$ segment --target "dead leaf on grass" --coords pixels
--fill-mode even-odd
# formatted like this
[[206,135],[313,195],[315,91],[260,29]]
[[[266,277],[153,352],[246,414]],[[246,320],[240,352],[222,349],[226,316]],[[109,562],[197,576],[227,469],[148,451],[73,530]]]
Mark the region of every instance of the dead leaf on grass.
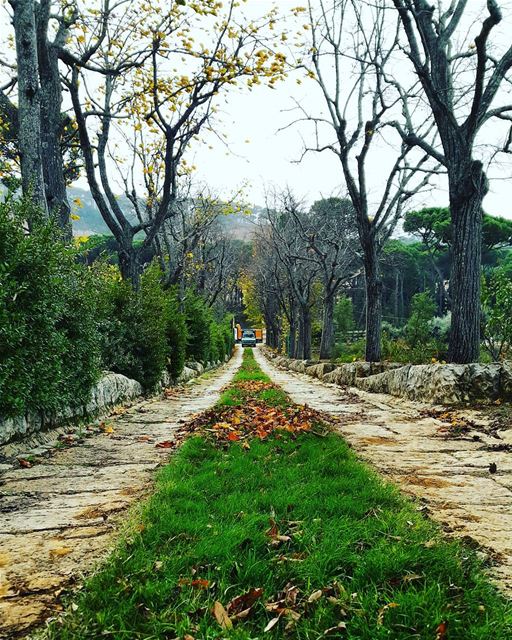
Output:
[[264,633],[265,633],[273,629],[278,623],[281,618],[282,614],[281,612],[276,618],[271,619],[264,629]]
[[233,628],[233,624],[226,610],[222,604],[218,601],[216,601],[213,607],[212,612],[214,616],[221,628],[225,630],[229,630]]
[[179,586],[187,585],[196,588],[205,589],[209,588],[210,584],[209,580],[197,578],[197,579],[182,578],[178,582]]
[[308,603],[312,603],[318,600],[322,597],[323,593],[322,590],[316,590],[310,595],[308,599]]
[[227,611],[230,616],[236,616],[241,617],[242,613],[250,612],[251,609],[257,600],[261,598],[263,594],[263,589],[259,588],[253,588],[247,592],[232,599],[228,604],[226,608]]
[[337,625],[329,628],[325,630],[323,635],[325,636],[329,635],[343,631],[346,631],[346,624],[343,622],[341,622]]
[[377,623],[378,627],[383,625],[385,613],[390,609],[395,608],[399,606],[399,604],[394,602],[392,602],[385,605],[380,609],[379,610],[378,614]]

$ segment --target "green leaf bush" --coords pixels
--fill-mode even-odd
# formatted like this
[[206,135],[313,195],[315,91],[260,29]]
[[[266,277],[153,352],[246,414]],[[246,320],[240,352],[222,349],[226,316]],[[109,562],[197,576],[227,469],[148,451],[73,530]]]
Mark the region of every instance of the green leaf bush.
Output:
[[138,290],[121,278],[117,267],[100,260],[89,267],[80,262],[78,249],[64,244],[55,225],[40,221],[28,233],[24,225],[26,219],[37,219],[37,213],[29,202],[10,200],[0,204],[0,417],[21,415],[34,411],[49,415],[66,407],[87,403],[91,388],[105,370],[123,374],[140,382],[147,391],[156,387],[166,369],[173,380],[179,377],[187,358],[203,362],[222,360],[234,348],[230,316],[218,321],[201,297],[189,291],[182,306],[175,290],[163,288],[160,268],[155,262],[143,272]]
[[0,416],[22,415],[30,411],[43,411],[48,415],[66,406],[86,401],[91,387],[99,377],[101,370],[101,350],[99,328],[95,319],[96,309],[96,297],[90,273],[76,263],[74,251],[60,242],[57,229],[51,224],[35,223],[29,235],[23,227],[28,213],[33,220],[37,218],[36,212],[28,212],[28,203],[8,201],[0,204]]

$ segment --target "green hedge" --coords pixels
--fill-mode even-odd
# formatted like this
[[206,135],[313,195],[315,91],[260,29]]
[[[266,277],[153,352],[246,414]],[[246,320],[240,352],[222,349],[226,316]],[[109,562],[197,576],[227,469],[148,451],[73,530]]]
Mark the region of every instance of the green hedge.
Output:
[[232,316],[228,315],[220,320],[215,319],[212,311],[206,304],[203,298],[192,292],[188,292],[185,301],[185,314],[188,333],[187,358],[205,363],[223,360],[225,356],[231,354],[234,344],[234,338],[232,326]]
[[77,251],[61,242],[57,229],[48,224],[36,224],[29,235],[23,227],[29,205],[10,201],[0,205],[0,416],[21,415],[30,411],[54,412],[66,406],[86,402],[92,386],[99,378],[103,368],[138,380],[147,391],[154,388],[166,368],[175,380],[183,369],[186,358],[202,361],[221,360],[232,350],[233,342],[230,317],[217,321],[201,297],[188,292],[182,309],[175,290],[163,288],[160,268],[155,263],[144,271],[138,291],[121,279],[117,267],[99,261],[89,268],[79,263]]
[[84,401],[101,371],[101,361],[99,328],[95,319],[96,299],[91,274],[76,263],[74,252],[59,241],[56,229],[52,225],[35,224],[29,236],[23,226],[28,205],[12,202],[0,203],[0,414],[5,416],[20,415],[30,411],[53,412],[64,406]]

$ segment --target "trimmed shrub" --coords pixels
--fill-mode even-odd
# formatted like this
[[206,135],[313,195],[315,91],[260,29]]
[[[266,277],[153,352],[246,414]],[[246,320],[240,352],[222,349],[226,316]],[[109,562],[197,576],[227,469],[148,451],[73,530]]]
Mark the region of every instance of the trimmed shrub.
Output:
[[163,291],[161,283],[161,273],[157,265],[152,265],[141,275],[139,291],[134,291],[130,283],[122,280],[117,267],[102,264],[95,267],[98,277],[98,294],[101,300],[100,322],[102,339],[102,359],[104,368],[137,380],[148,390],[152,389],[159,381],[168,363],[169,353],[168,331],[170,323],[171,309],[169,296]]
[[177,379],[183,370],[185,363],[187,353],[188,333],[186,319],[184,314],[180,312],[180,307],[178,298],[175,292],[170,291],[168,295],[169,312],[166,332],[168,344],[168,369],[170,374],[173,379]]
[[213,361],[223,361],[226,355],[230,355],[234,345],[234,339],[232,327],[232,317],[228,315],[223,318],[220,322],[212,322],[210,330],[211,337],[210,342],[211,346],[210,353],[210,359]]
[[154,388],[161,378],[163,372],[166,368],[173,379],[177,378],[183,370],[186,356],[187,340],[187,327],[184,314],[180,312],[178,299],[174,290],[164,290],[161,281],[162,272],[155,262],[141,276],[139,291],[134,291],[129,283],[122,280],[117,267],[104,263],[96,263],[93,268],[98,282],[98,295],[101,301],[99,318],[102,344],[102,358],[104,368],[120,373],[137,380],[148,390]]
[[202,298],[189,291],[185,298],[184,305],[187,329],[188,333],[187,348],[186,352],[187,358],[203,363],[209,361],[211,356],[210,352],[212,315],[210,310],[207,306]]
[[76,252],[61,242],[58,231],[52,223],[35,223],[29,236],[24,229],[24,221],[28,218],[37,221],[37,213],[30,202],[10,200],[0,204],[0,414],[4,416],[21,415],[29,411],[56,412],[63,407],[87,401],[91,387],[100,376],[100,340],[96,320],[96,296],[90,273],[76,262]]

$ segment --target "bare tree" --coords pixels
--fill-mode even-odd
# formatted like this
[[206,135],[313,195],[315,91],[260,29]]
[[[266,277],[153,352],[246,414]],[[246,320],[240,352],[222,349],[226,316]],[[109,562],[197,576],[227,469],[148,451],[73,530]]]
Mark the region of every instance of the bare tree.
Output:
[[[215,103],[225,91],[243,79],[250,86],[264,78],[271,82],[284,75],[285,59],[280,53],[261,48],[261,31],[272,18],[267,16],[249,24],[236,21],[238,2],[230,0],[225,7],[221,3],[204,0],[191,4],[174,2],[160,11],[146,15],[136,0],[120,2],[108,21],[103,43],[85,65],[82,56],[67,56],[64,60],[69,69],[65,82],[70,92],[79,132],[88,182],[95,201],[106,223],[119,244],[119,261],[123,276],[137,286],[141,268],[140,256],[153,243],[164,222],[173,215],[179,177],[192,169],[186,162],[185,154],[195,137],[204,130],[214,130]],[[127,173],[119,148],[121,138],[131,139],[133,152],[133,173],[145,176],[143,180],[134,180],[131,189],[132,211],[123,211],[115,194],[117,172]],[[210,40],[197,46],[192,35],[198,27]],[[133,238],[143,233],[143,242],[136,246]]]
[[[301,228],[305,229],[306,214],[303,207],[289,190],[285,190],[280,193],[274,194],[271,202],[267,202],[266,218],[273,232],[268,236],[272,244],[272,248],[283,268],[292,300],[289,316],[290,323],[295,329],[295,309],[297,312],[297,344],[295,356],[304,359],[311,359],[312,325],[312,309],[315,303],[314,286],[319,277],[320,267],[307,233],[301,233]],[[282,308],[286,309],[286,303],[282,300]]]
[[[366,302],[366,360],[379,361],[381,356],[382,288],[379,261],[382,248],[393,232],[408,200],[428,183],[430,175],[426,168],[427,155],[411,155],[411,147],[397,137],[398,144],[393,146],[390,124],[400,113],[397,104],[399,96],[409,95],[389,74],[398,44],[397,25],[389,24],[382,1],[367,7],[354,0],[321,0],[317,12],[315,3],[309,1],[309,14],[312,37],[310,51],[312,67],[309,71],[320,87],[327,110],[326,116],[314,116],[303,111],[302,119],[311,122],[315,126],[316,146],[306,148],[304,152],[331,150],[340,161],[344,179],[354,210],[365,274]],[[381,160],[379,166],[380,196],[367,184],[372,150]],[[322,128],[326,124],[334,133],[334,140],[322,141]],[[382,151],[386,144],[387,152]]]
[[452,269],[450,284],[452,304],[452,323],[448,358],[453,362],[466,363],[478,360],[480,345],[480,281],[482,204],[489,187],[482,160],[476,157],[475,150],[478,135],[486,123],[495,118],[512,121],[512,101],[505,99],[503,104],[495,105],[504,81],[508,80],[512,64],[512,45],[497,56],[497,47],[491,44],[490,37],[502,20],[502,14],[497,0],[486,0],[487,15],[480,20],[477,34],[472,41],[474,15],[469,15],[469,0],[455,0],[433,4],[423,0],[393,0],[406,36],[406,55],[412,64],[431,110],[439,133],[441,148],[431,145],[418,130],[411,118],[401,132],[405,143],[420,148],[446,168],[448,174],[450,207],[453,226]]
[[182,196],[176,200],[172,217],[165,221],[155,240],[156,250],[161,262],[162,270],[166,275],[166,281],[169,286],[178,286],[182,300],[186,288],[192,288],[203,296],[208,305],[212,307],[221,299],[229,299],[237,283],[241,268],[241,248],[240,243],[229,237],[228,223],[222,224],[237,207],[236,202],[225,202],[213,196],[206,186],[194,193],[191,185],[186,197]]
[[359,261],[355,248],[357,240],[357,233],[353,223],[354,214],[351,200],[336,198],[330,198],[316,201],[311,208],[304,224],[298,221],[300,232],[305,235],[307,245],[312,251],[307,258],[317,263],[323,288],[322,297],[322,313],[323,317],[320,347],[320,359],[328,359],[332,357],[335,336],[334,327],[334,309],[337,295],[342,285],[352,278],[357,269],[356,265]]
[[[251,262],[244,270],[244,277],[252,282],[250,289],[253,294],[254,302],[260,310],[263,317],[266,329],[266,342],[268,346],[278,349],[282,347],[283,317],[288,324],[288,331],[287,352],[289,357],[296,358],[297,336],[297,306],[288,282],[286,271],[274,248],[272,227],[267,223],[260,221],[253,244],[253,254]],[[250,292],[246,288],[246,295]]]

